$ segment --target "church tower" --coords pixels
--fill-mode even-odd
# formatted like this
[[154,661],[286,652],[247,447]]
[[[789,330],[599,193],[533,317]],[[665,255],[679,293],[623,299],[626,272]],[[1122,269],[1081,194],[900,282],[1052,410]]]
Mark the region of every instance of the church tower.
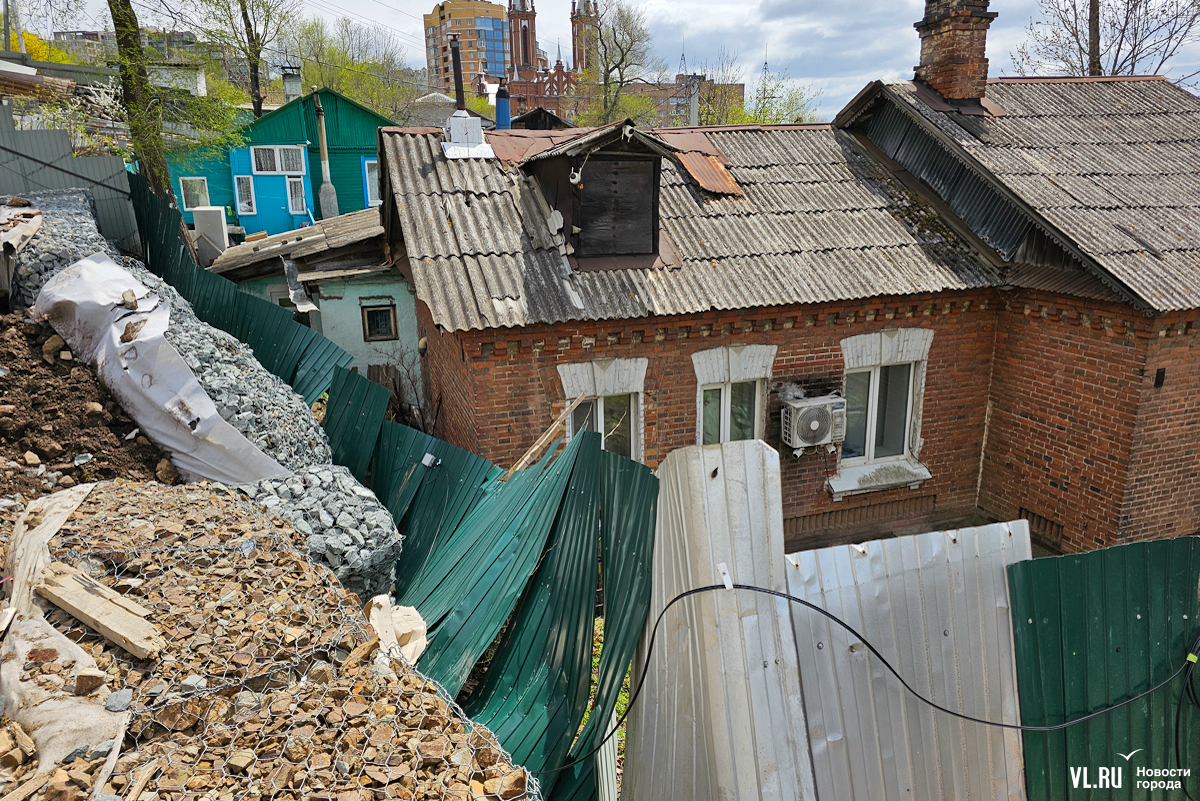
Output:
[[508,13],[510,33],[510,48],[512,71],[516,80],[534,80],[538,70],[538,59],[536,29],[536,11],[532,0],[509,0]]
[[594,68],[597,56],[597,39],[599,23],[599,16],[596,0],[582,0],[582,3],[572,2],[571,22],[572,26],[572,69],[576,72]]

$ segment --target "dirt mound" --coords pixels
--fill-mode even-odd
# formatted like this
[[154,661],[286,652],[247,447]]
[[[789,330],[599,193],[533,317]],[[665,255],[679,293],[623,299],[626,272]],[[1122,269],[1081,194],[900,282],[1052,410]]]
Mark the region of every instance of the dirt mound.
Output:
[[[22,314],[0,315],[0,472],[0,494],[20,493],[27,499],[77,483],[116,478],[153,479],[164,455],[143,436],[125,439],[137,427],[87,366],[72,359],[66,346],[50,327],[26,322]],[[174,478],[167,462],[160,478]]]

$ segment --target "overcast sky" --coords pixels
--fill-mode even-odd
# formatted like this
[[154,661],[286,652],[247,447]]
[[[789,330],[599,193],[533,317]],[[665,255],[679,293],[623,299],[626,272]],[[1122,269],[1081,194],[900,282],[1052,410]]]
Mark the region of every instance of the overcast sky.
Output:
[[[919,40],[912,24],[923,16],[924,0],[854,0],[848,3],[825,0],[633,0],[644,7],[658,51],[673,73],[685,51],[690,69],[713,60],[721,47],[736,51],[747,84],[754,83],[766,57],[772,70],[785,69],[794,77],[823,91],[819,114],[829,119],[870,80],[881,78],[908,78],[919,58]],[[306,11],[330,18],[345,14],[358,21],[368,21],[394,31],[407,47],[411,66],[424,67],[421,16],[435,6],[431,0],[303,0]],[[989,9],[1000,13],[987,38],[991,76],[1013,74],[1011,52],[1025,37],[1025,29],[1037,8],[1036,0],[993,0]],[[570,0],[536,0],[538,40],[553,60],[561,43],[565,62],[570,60]],[[1189,46],[1172,64],[1172,73],[1181,74],[1200,69],[1200,43]],[[97,0],[88,4],[97,12],[106,7]]]

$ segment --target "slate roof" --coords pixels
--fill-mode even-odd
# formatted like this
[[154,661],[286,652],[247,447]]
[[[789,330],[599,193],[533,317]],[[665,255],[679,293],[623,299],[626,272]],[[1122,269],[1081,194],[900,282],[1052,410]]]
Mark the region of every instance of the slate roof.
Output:
[[888,91],[976,161],[1151,310],[1164,311],[1200,308],[1200,98],[1158,77],[1135,79],[1001,79],[988,82],[987,98],[1003,107],[1006,116],[972,116],[936,110],[921,99],[912,81],[889,82]]
[[380,146],[386,177],[385,224],[399,223],[418,297],[428,305],[435,322],[452,331],[580,320],[620,319],[977,288],[994,284],[998,276],[926,206],[892,179],[849,135],[825,126],[747,126],[704,131],[710,145],[726,157],[726,168],[743,192],[741,196],[706,193],[672,158],[663,158],[659,219],[683,263],[680,268],[573,271],[537,182],[523,173],[515,163],[591,130],[488,132],[499,159],[446,160],[435,133],[382,128]]

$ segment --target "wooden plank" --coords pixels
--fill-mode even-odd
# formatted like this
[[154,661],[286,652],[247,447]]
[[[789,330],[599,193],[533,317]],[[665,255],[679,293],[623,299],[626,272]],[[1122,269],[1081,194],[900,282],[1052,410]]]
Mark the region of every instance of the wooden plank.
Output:
[[119,756],[128,725],[133,713],[127,711],[123,716],[122,721],[117,732],[114,737],[114,743],[106,760],[94,777],[93,791],[90,797],[93,801],[103,793],[103,788],[111,776]]
[[585,395],[580,393],[563,411],[551,425],[507,472],[499,479],[506,482],[515,471],[524,469],[535,460],[537,456],[552,440],[558,429],[564,425],[567,418],[584,399]]
[[109,593],[101,593],[95,590],[96,582],[85,583],[74,569],[56,562],[44,570],[35,590],[43,597],[140,659],[154,659],[166,646],[166,642],[155,626],[130,608],[144,609],[128,599],[114,600]]
[[52,771],[36,776],[1,798],[0,801],[22,801],[34,793],[40,790],[49,780],[52,775]]
[[124,797],[128,801],[137,801],[140,797],[142,792],[150,781],[162,766],[163,762],[163,757],[157,757],[140,771],[133,783]]

